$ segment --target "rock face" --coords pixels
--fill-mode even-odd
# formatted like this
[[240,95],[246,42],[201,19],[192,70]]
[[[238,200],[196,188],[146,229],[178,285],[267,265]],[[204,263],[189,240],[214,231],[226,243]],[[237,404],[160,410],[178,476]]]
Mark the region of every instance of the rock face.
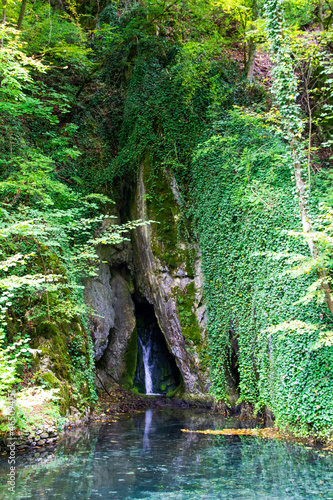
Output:
[[108,345],[108,342],[110,330],[115,325],[115,313],[112,306],[114,298],[114,295],[110,283],[111,279],[110,266],[104,263],[100,263],[98,271],[98,276],[92,279],[87,280],[85,287],[85,298],[87,305],[93,309],[96,313],[91,319],[91,329],[94,346],[96,360],[100,359]]
[[101,260],[98,271],[98,276],[88,279],[85,285],[85,300],[88,305],[94,308],[95,314],[90,315],[90,326],[94,344],[95,358],[98,363],[100,377],[104,384],[108,385],[113,382],[123,383],[128,368],[126,364],[126,354],[128,346],[136,327],[135,309],[131,294],[133,286],[128,268],[131,261],[131,251],[130,246],[126,244],[120,247],[102,246],[98,250]]
[[[136,271],[136,279],[137,287],[154,307],[155,313],[160,327],[183,378],[185,393],[201,393],[207,389],[207,378],[201,369],[198,353],[193,345],[187,345],[182,330],[177,307],[177,294],[185,293],[186,287],[192,284],[197,285],[197,292],[196,303],[201,301],[202,290],[200,272],[200,265],[197,259],[195,263],[195,276],[189,276],[185,268],[185,263],[181,262],[179,266],[171,272],[169,268],[153,253],[153,249],[156,245],[152,224],[136,228],[133,242],[134,252],[134,264]],[[144,177],[144,165],[140,171],[139,180],[135,200],[133,216],[144,221],[149,220],[148,208],[146,203],[147,193]],[[175,206],[180,196],[176,189],[176,184],[173,178],[170,187],[172,186]],[[202,309],[197,310],[200,319],[201,327],[204,326],[204,315]],[[202,328],[202,342],[204,342],[204,332]]]
[[110,287],[113,293],[113,300],[114,322],[110,330],[109,337],[109,342],[103,360],[106,372],[111,375],[118,382],[122,383],[125,379],[127,374],[126,372],[131,369],[126,362],[126,353],[131,339],[135,330],[136,325],[135,310],[134,305],[129,288],[127,280],[122,276],[120,272],[116,270],[111,270],[112,276],[110,282]]
[[[181,376],[183,394],[200,396],[206,393],[209,387],[208,371],[206,365],[206,340],[205,307],[202,301],[202,278],[200,268],[200,256],[194,245],[190,246],[183,241],[171,241],[170,235],[177,235],[177,222],[179,217],[181,198],[175,178],[166,175],[161,184],[159,195],[165,211],[160,226],[153,224],[141,226],[132,232],[132,243],[127,243],[119,247],[101,246],[99,250],[101,262],[97,276],[87,281],[85,288],[85,296],[87,304],[94,308],[97,314],[91,316],[90,321],[99,376],[105,386],[115,381],[126,387],[132,387],[136,371],[137,345],[136,315],[140,314],[139,310],[135,311],[135,304],[140,309],[140,301],[146,301],[153,306],[158,324],[166,341],[166,347],[173,356]],[[149,175],[149,160],[146,160],[141,169],[135,194],[131,201],[130,214],[131,219],[157,220],[161,213],[159,204],[148,204],[151,187],[146,179]]]

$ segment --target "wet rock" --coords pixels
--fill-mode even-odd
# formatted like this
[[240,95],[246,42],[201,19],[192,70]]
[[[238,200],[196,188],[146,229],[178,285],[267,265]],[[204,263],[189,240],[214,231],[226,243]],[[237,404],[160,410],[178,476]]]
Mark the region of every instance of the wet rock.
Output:
[[[204,393],[208,390],[209,384],[208,374],[201,368],[199,357],[194,346],[189,347],[184,338],[178,314],[175,294],[175,290],[185,291],[186,287],[194,282],[196,292],[194,308],[198,322],[202,332],[202,342],[204,341],[205,331],[205,316],[204,311],[200,309],[202,297],[202,280],[199,254],[195,263],[195,274],[193,278],[187,276],[183,262],[173,274],[168,269],[159,259],[153,249],[156,245],[151,226],[143,226],[136,229],[134,233],[134,261],[136,272],[137,285],[141,292],[154,307],[155,313],[159,324],[171,352],[182,375],[185,392],[190,394],[197,393]],[[134,219],[149,220],[146,198],[146,187],[144,181],[144,169],[142,166],[140,174],[135,201],[135,208],[132,215]],[[176,204],[180,198],[175,179],[171,178],[170,183]]]
[[[103,390],[117,383],[122,387],[130,387],[134,377],[133,366],[136,362],[136,349],[135,345],[136,326],[135,309],[132,296],[134,292],[153,305],[157,321],[166,341],[167,348],[173,356],[182,377],[185,393],[198,394],[207,392],[210,384],[207,369],[201,361],[198,345],[204,344],[206,339],[206,310],[202,300],[203,288],[199,253],[192,244],[191,248],[184,242],[177,244],[180,258],[178,268],[159,257],[158,248],[163,247],[163,242],[157,240],[151,226],[141,226],[132,232],[132,242],[116,246],[102,245],[97,249],[101,262],[97,277],[87,280],[85,287],[85,299],[87,304],[95,309],[97,314],[92,316],[90,320],[97,364],[98,377],[95,382]],[[199,341],[193,342],[190,335],[184,336],[177,308],[177,293],[186,295],[190,285],[193,294],[191,306],[197,322],[196,333],[199,337]],[[130,219],[148,220],[147,193],[142,166],[135,194],[132,198],[130,210]],[[181,202],[181,196],[174,176],[166,176],[165,180],[171,201],[171,206],[178,206]],[[180,260],[191,251],[191,256],[196,253],[190,271],[186,262]],[[174,252],[175,248],[166,249],[166,251]],[[175,226],[179,216],[174,216]]]

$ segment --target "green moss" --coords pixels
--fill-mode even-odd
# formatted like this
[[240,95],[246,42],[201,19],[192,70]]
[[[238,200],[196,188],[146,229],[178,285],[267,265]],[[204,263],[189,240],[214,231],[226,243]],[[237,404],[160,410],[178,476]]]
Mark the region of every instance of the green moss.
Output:
[[188,403],[193,406],[212,406],[214,403],[214,398],[211,394],[193,393],[191,393],[183,392],[179,394],[179,397]]
[[125,371],[122,378],[123,378],[122,383],[125,389],[129,389],[133,388],[133,380],[135,375],[137,363],[137,328],[135,328],[133,332],[130,340],[127,347],[124,358],[125,364]]
[[60,377],[65,380],[71,380],[70,359],[68,353],[66,338],[59,333],[52,339],[49,353],[51,361],[53,362],[52,367],[54,373]]
[[147,193],[146,198],[149,219],[158,223],[152,225],[153,240],[152,243],[152,251],[157,258],[171,270],[177,269],[185,263],[186,271],[189,275],[193,275],[193,257],[190,252],[181,241],[178,221],[180,220],[181,214],[180,210],[170,186],[170,182],[165,173],[154,169],[153,161],[147,153],[144,162],[143,179]]
[[[58,389],[59,403],[61,414],[65,414],[67,409],[71,406],[83,409],[90,401],[92,382],[91,362],[87,347],[87,336],[83,327],[77,320],[70,323],[63,323],[57,324],[46,322],[40,323],[36,329],[39,336],[34,339],[34,343],[41,351],[41,360],[33,362],[33,370],[36,382]],[[43,360],[46,361],[46,366],[43,366]]]
[[59,379],[51,372],[46,372],[41,375],[41,381],[49,388],[59,388],[61,384],[60,383]]
[[57,396],[59,399],[59,411],[62,416],[64,416],[67,410],[73,403],[71,391],[71,386],[65,382],[60,380],[56,377],[54,373],[49,371],[47,372],[39,372],[36,380],[40,383],[44,384],[49,389],[58,389]]
[[[175,290],[176,305],[183,336],[188,344],[190,350],[194,348],[199,356],[200,364],[200,368],[204,370],[209,366],[209,355],[205,339],[203,339],[202,334],[197,317],[194,311],[195,295],[195,285],[193,281],[186,286],[184,290],[179,288]],[[197,370],[193,363],[192,370]]]
[[195,297],[195,286],[193,282],[186,286],[184,290],[179,289],[176,293],[176,303],[179,320],[181,324],[183,334],[186,340],[190,341],[196,346],[200,346],[202,342],[201,331],[199,326],[198,321],[193,309],[194,305]]
[[50,339],[56,336],[59,330],[58,326],[52,323],[48,322],[43,322],[38,329],[38,334],[44,338],[46,339]]
[[171,398],[177,396],[175,395],[179,395],[182,392],[183,388],[183,383],[182,383],[175,389],[170,391],[166,394],[166,398],[167,397]]

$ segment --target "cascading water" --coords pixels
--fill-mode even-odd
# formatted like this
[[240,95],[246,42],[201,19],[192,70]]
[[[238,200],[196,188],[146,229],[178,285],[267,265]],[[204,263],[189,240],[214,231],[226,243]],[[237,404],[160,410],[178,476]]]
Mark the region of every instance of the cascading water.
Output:
[[170,353],[163,334],[159,326],[154,312],[154,308],[149,304],[142,301],[136,305],[137,333],[137,341],[136,368],[133,380],[133,387],[139,394],[156,395],[165,395],[177,389],[181,380],[180,374],[172,354]]
[[150,331],[145,343],[139,338],[139,341],[142,351],[145,379],[145,392],[148,396],[154,394],[153,389],[153,385],[152,370],[153,366],[151,360],[151,345],[152,347],[151,338],[151,331]]

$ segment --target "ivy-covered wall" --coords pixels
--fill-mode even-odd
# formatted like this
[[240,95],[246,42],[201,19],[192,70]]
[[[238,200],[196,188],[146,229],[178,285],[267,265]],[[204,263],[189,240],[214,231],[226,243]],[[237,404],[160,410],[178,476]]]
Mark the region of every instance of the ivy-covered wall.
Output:
[[308,253],[306,242],[288,236],[287,231],[300,227],[300,219],[290,174],[290,163],[285,146],[269,130],[265,124],[255,123],[237,114],[232,114],[227,119],[218,123],[210,139],[198,146],[193,155],[193,197],[200,245],[202,252],[207,304],[211,370],[214,392],[217,399],[228,401],[228,377],[232,369],[230,365],[231,345],[236,346],[239,383],[239,401],[252,403],[257,410],[267,407],[273,411],[279,425],[286,426],[299,433],[330,434],[333,424],[333,351],[331,347],[314,348],[318,333],[287,328],[280,331],[266,330],[274,325],[297,320],[313,324],[324,322],[322,305],[298,303],[314,276],[291,278],[288,255]]

